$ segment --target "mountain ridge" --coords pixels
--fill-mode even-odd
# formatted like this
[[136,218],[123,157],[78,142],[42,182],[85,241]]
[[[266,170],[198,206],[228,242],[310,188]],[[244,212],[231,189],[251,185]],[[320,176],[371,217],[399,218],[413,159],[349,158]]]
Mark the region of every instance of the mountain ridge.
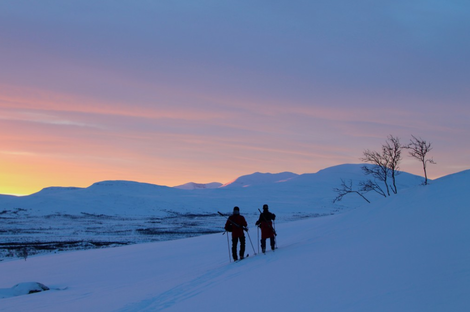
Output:
[[[143,215],[162,216],[170,212],[181,213],[211,213],[218,210],[230,211],[236,205],[245,210],[255,211],[266,203],[276,208],[280,214],[291,214],[295,212],[314,214],[327,214],[345,207],[356,207],[363,204],[363,199],[352,194],[344,199],[341,203],[333,204],[332,200],[337,196],[333,189],[341,184],[341,179],[350,180],[356,183],[361,179],[366,178],[361,173],[360,164],[347,164],[327,168],[316,173],[300,174],[285,172],[276,174],[255,172],[254,174],[242,176],[223,187],[194,189],[190,190],[147,183],[118,180],[113,180],[97,182],[86,188],[66,187],[56,187],[46,188],[37,193],[28,196],[18,197],[0,197],[0,205],[8,210],[19,208],[30,210],[34,214],[44,215],[57,213],[68,214],[93,213],[111,215]],[[402,172],[398,179],[399,188],[403,189],[422,183],[422,177],[417,176]],[[380,196],[369,192],[368,197],[376,198]]]

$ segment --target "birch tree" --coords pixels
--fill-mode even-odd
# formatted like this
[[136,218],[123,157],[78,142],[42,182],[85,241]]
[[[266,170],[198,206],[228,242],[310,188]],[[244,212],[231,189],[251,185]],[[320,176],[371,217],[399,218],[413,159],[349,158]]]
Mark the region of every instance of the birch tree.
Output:
[[412,135],[412,138],[406,148],[409,150],[409,155],[414,158],[420,161],[422,165],[424,173],[424,177],[425,179],[423,184],[426,185],[428,184],[427,171],[427,164],[436,164],[432,158],[427,158],[427,155],[432,149],[431,143],[424,140],[416,137]]

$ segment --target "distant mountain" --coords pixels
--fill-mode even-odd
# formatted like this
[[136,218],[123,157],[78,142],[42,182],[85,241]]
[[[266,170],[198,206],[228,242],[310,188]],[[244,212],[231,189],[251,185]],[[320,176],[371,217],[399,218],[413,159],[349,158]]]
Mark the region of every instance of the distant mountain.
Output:
[[263,173],[257,172],[252,174],[242,176],[238,178],[231,182],[225,184],[221,187],[246,187],[265,184],[279,183],[288,181],[300,175],[290,172],[286,172],[271,174],[273,173]]
[[[0,212],[22,209],[31,215],[46,215],[57,214],[78,215],[84,213],[114,215],[164,216],[170,213],[211,213],[219,211],[230,212],[234,206],[239,206],[243,213],[256,213],[264,204],[268,204],[279,215],[290,216],[297,213],[306,214],[328,214],[338,210],[354,208],[364,204],[365,200],[354,194],[348,195],[340,203],[332,203],[337,194],[332,190],[340,185],[342,180],[351,181],[356,188],[358,182],[366,179],[361,170],[362,164],[347,164],[327,168],[316,173],[297,174],[289,172],[275,173],[256,173],[242,176],[222,186],[218,183],[201,184],[191,183],[178,187],[171,187],[128,181],[106,181],[98,182],[86,188],[66,187],[48,187],[32,195],[20,197],[10,196],[0,196]],[[423,178],[403,172],[397,178],[399,191],[423,183]],[[381,197],[371,191],[367,196],[371,201]]]
[[174,188],[186,190],[205,189],[212,189],[221,187],[223,184],[218,182],[214,182],[205,184],[190,182],[185,184],[176,186]]

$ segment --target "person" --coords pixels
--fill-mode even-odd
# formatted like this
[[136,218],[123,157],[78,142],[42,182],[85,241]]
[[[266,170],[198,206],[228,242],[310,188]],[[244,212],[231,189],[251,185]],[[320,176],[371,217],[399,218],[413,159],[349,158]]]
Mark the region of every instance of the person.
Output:
[[227,220],[225,226],[225,230],[232,233],[232,256],[234,261],[238,260],[237,247],[239,240],[240,244],[240,249],[239,253],[240,259],[243,259],[245,254],[245,237],[244,233],[247,229],[247,223],[244,217],[240,214],[240,210],[237,206],[233,208],[233,213]]
[[261,244],[262,252],[265,253],[266,251],[266,241],[269,237],[270,241],[271,250],[275,250],[275,235],[277,235],[273,226],[272,220],[273,222],[277,216],[270,212],[267,203],[263,207],[263,212],[261,212],[258,220],[255,224],[260,227],[261,231]]

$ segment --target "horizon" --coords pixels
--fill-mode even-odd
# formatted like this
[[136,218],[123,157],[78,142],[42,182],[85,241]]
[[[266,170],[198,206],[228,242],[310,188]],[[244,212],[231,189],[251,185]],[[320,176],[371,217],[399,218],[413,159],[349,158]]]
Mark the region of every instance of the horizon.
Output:
[[[106,182],[129,182],[141,184],[148,184],[158,186],[162,186],[171,188],[175,188],[189,184],[207,185],[213,183],[219,183],[223,187],[230,184],[234,182],[240,178],[246,176],[250,176],[258,173],[263,174],[271,174],[273,175],[285,173],[292,173],[298,176],[305,174],[316,174],[321,171],[326,170],[340,166],[358,165],[359,166],[365,165],[367,163],[345,163],[321,169],[315,172],[311,172],[297,173],[287,171],[275,172],[260,172],[258,171],[238,176],[226,182],[216,181],[201,183],[192,181],[172,186],[155,183],[132,180],[112,180],[108,179],[97,181],[85,186],[67,185],[60,186],[58,185],[54,185],[46,186],[39,190],[35,192],[28,194],[8,194],[0,193],[0,195],[9,195],[19,197],[27,196],[32,195],[41,191],[45,189],[52,188],[79,188],[81,189],[90,187],[97,183]],[[424,174],[415,174],[401,170],[398,171],[401,172],[411,174],[420,177],[424,178]],[[429,178],[428,174],[428,180],[432,181],[449,175],[446,175],[434,178]],[[464,169],[464,170],[449,174],[450,175],[468,170],[470,169]]]
[[[303,172],[301,173],[288,171],[270,172],[264,172],[256,171],[249,173],[242,174],[234,178],[230,179],[227,182],[219,181],[199,182],[194,180],[173,185],[169,185],[163,184],[156,182],[151,182],[128,179],[106,179],[94,181],[89,184],[83,185],[46,185],[37,190],[30,193],[0,193],[0,195],[9,195],[21,197],[22,196],[28,196],[36,193],[44,189],[49,188],[57,187],[62,188],[73,187],[82,188],[86,188],[91,186],[97,183],[109,181],[117,181],[132,182],[148,184],[156,185],[161,186],[172,187],[170,188],[181,186],[192,183],[205,185],[213,183],[220,183],[224,185],[234,182],[237,179],[243,176],[250,175],[257,173],[266,174],[276,174],[283,173],[287,172],[292,173],[299,175],[306,174],[313,174],[317,173],[322,170],[343,165],[360,165],[363,163],[346,163],[342,164],[339,164],[324,168],[322,168],[314,172]],[[434,180],[450,175],[464,171],[470,170],[470,166],[469,168],[461,170],[438,176],[433,175],[428,172],[428,180]],[[414,175],[419,176],[424,178],[424,174],[419,172],[414,173],[403,170],[398,171],[409,173]]]
[[[470,3],[441,0],[410,3],[404,0],[371,5],[369,1],[289,2],[223,2],[212,0],[201,3],[184,0],[165,2],[98,2],[87,0],[72,4],[54,0],[43,3],[0,1],[0,39],[1,43],[0,74],[0,194],[30,195],[50,186],[88,186],[98,181],[125,180],[169,186],[183,185],[191,180],[204,184],[216,181],[220,183],[254,172],[280,172],[307,173],[342,164],[359,162],[365,149],[379,150],[390,134],[408,144],[412,134],[432,143],[433,149],[429,154],[438,164],[427,167],[429,178],[434,179],[470,168],[470,105],[470,61]],[[420,163],[404,154],[401,170],[422,176]]]

